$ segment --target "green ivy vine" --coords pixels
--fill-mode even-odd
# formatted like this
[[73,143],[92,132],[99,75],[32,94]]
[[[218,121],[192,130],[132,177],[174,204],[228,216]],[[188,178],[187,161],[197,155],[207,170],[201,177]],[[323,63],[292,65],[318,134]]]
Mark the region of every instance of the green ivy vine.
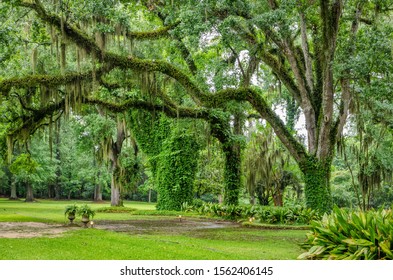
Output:
[[159,157],[159,163],[157,173],[157,178],[158,200],[157,209],[162,210],[180,210],[183,203],[191,203],[193,198],[193,188],[197,165],[199,148],[194,136],[189,134],[185,129],[174,129],[171,136],[163,143],[163,149]]

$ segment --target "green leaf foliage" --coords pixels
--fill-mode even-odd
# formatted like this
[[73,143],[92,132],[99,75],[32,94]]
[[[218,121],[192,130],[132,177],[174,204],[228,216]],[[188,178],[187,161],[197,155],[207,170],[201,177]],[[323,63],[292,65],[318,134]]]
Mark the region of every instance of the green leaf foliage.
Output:
[[163,149],[159,157],[159,161],[157,175],[157,188],[159,194],[157,208],[159,210],[180,210],[182,203],[186,202],[191,203],[193,198],[193,190],[199,151],[198,145],[193,136],[189,134],[184,130],[175,129],[172,134],[163,144]]
[[212,203],[204,203],[200,205],[194,204],[195,205],[183,204],[182,207],[182,211],[186,212],[195,211],[202,215],[212,216],[232,220],[244,220],[252,222],[257,222],[265,224],[283,224],[290,225],[294,224],[305,225],[309,224],[313,221],[321,218],[317,211],[302,206],[286,207],[263,206],[249,205],[224,205]]
[[77,214],[79,214],[81,216],[86,216],[90,218],[91,217],[92,219],[95,215],[95,211],[90,208],[87,204],[80,206],[77,210]]
[[307,235],[307,239],[301,246],[308,251],[297,257],[300,259],[345,259],[362,260],[385,259],[393,259],[393,217],[392,210],[371,210],[366,212],[347,210],[335,207],[331,215],[325,215],[321,221],[315,221],[311,223],[311,231]]
[[31,175],[36,171],[38,167],[38,163],[33,159],[32,159],[30,154],[21,153],[10,166],[10,171],[14,174],[18,174],[23,176],[27,176],[27,177]]

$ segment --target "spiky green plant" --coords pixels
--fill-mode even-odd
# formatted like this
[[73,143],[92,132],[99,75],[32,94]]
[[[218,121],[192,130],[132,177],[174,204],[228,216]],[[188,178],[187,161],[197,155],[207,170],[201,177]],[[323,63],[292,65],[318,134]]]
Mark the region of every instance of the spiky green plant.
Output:
[[324,215],[321,221],[313,221],[311,231],[307,235],[307,241],[302,244],[302,247],[308,251],[297,257],[300,259],[363,259],[367,260],[380,259],[393,259],[393,217],[392,210],[386,210],[382,209],[376,210],[371,210],[366,212],[341,209],[336,207],[330,215]]

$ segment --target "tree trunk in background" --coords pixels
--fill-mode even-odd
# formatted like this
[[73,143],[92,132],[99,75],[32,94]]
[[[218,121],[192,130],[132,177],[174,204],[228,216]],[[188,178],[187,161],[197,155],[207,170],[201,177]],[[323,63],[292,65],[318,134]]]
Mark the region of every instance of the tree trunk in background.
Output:
[[114,168],[116,169],[112,172],[111,185],[111,206],[123,206],[123,205],[120,194],[121,188],[119,183],[118,182],[117,174],[118,174],[119,172],[118,168]]
[[55,198],[56,196],[56,185],[52,183],[52,185],[51,183],[48,187],[48,198]]
[[12,200],[16,200],[18,199],[17,194],[17,189],[15,180],[12,176],[11,183],[11,194],[9,199]]
[[218,194],[218,202],[219,204],[223,204],[224,201],[223,196],[222,194]]
[[95,186],[94,193],[94,201],[99,202],[103,200],[102,197],[102,189],[100,184],[98,184]]
[[250,204],[253,205],[255,205],[255,195],[251,194],[250,196],[250,200],[249,198],[250,201]]
[[273,198],[274,206],[279,206],[279,207],[283,206],[283,192],[280,190],[278,190],[278,191],[274,193]]
[[25,202],[33,202],[34,200],[33,189],[31,184],[29,183],[31,182],[26,182],[26,198]]
[[120,180],[121,170],[120,161],[119,157],[121,153],[123,143],[126,137],[126,129],[124,120],[118,118],[117,125],[117,132],[116,143],[111,139],[111,154],[110,152],[111,160],[110,158],[111,164],[111,206],[123,206],[121,198],[121,185]]
[[[95,156],[93,156],[93,166],[95,168],[97,168],[97,173],[95,179],[95,183],[94,196],[93,200],[97,202],[102,201],[102,190],[100,182],[100,177],[101,173],[99,168],[97,167],[96,160]],[[93,155],[94,155],[94,149],[93,151]]]
[[60,117],[57,124],[57,129],[55,129],[56,136],[56,151],[55,149],[57,166],[56,169],[56,176],[54,188],[54,195],[56,200],[58,200],[60,199],[61,187],[61,180],[60,178],[62,173],[61,170],[60,161],[61,163],[61,159],[60,144],[61,146],[60,133],[61,124]]

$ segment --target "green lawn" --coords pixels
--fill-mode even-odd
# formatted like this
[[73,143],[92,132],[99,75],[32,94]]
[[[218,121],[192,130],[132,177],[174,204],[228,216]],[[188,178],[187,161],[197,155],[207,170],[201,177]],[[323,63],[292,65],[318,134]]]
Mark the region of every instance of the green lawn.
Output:
[[[96,210],[100,208],[109,207],[110,203],[109,202],[101,203],[93,203],[89,201],[61,201],[41,200],[31,203],[26,203],[22,200],[16,201],[11,201],[0,197],[0,222],[18,222],[29,221],[53,223],[63,223],[67,221],[66,217],[64,215],[65,206],[74,204],[79,205],[88,204],[92,209]],[[125,220],[130,219],[131,213],[99,213],[93,218],[96,220]],[[137,209],[136,215],[140,212],[152,211],[156,208],[154,204],[139,202],[125,202],[125,207]]]
[[[78,260],[107,259],[125,260],[150,259],[224,259],[296,259],[302,251],[297,244],[304,240],[306,231],[293,229],[264,229],[240,227],[232,227],[228,228],[203,228],[187,231],[179,231],[151,230],[136,233],[118,232],[102,229],[86,229],[80,228],[66,232],[57,237],[11,238],[0,238],[0,259],[14,259],[31,260],[42,259],[46,260],[57,259],[73,259]],[[0,199],[0,222],[19,222],[28,221],[63,224],[66,222],[63,212],[65,206],[75,202],[65,201],[43,201],[29,204],[19,201],[9,201],[5,199]],[[95,219],[97,223],[106,221],[113,222],[127,220],[132,226],[132,221],[138,221],[139,226],[146,221],[146,226],[151,221],[175,219],[169,217],[161,216],[141,215],[142,212],[146,214],[157,214],[152,204],[127,202],[126,207],[138,209],[137,215],[130,213],[97,213]],[[103,208],[110,204],[98,204],[88,203],[94,209]],[[85,204],[78,200],[75,204]]]

